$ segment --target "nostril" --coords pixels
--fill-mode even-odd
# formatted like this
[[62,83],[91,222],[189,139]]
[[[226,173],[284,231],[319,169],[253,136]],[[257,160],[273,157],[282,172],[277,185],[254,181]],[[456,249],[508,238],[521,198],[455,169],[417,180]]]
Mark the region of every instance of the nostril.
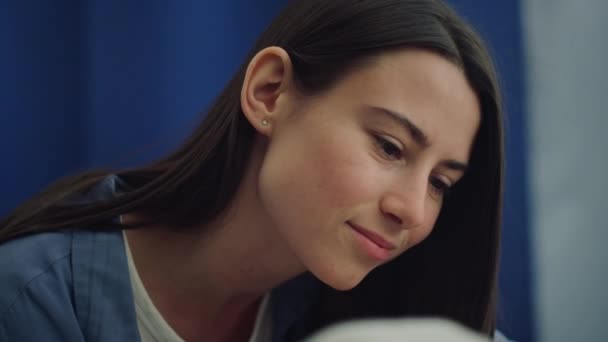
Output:
[[401,225],[403,223],[402,219],[398,217],[398,216],[391,213],[390,213],[385,214],[392,220],[398,224]]

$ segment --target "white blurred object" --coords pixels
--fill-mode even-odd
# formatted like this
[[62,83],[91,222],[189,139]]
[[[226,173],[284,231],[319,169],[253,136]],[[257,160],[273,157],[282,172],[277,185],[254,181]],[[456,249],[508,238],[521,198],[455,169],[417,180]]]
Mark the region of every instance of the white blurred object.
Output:
[[484,342],[491,341],[486,337],[481,335],[457,323],[448,320],[431,318],[433,319],[386,319],[364,320],[338,324],[325,329],[319,333],[306,340],[306,342],[346,342],[391,341],[423,341],[428,342],[439,341],[443,342],[447,341],[456,342]]

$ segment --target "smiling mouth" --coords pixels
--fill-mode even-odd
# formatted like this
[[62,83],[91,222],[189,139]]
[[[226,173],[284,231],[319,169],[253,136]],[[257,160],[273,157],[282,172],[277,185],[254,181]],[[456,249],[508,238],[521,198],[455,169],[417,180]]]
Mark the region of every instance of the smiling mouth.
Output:
[[350,222],[347,222],[352,229],[363,235],[370,240],[383,249],[392,250],[396,248],[396,246],[378,234],[357,225]]
[[364,250],[369,256],[378,261],[386,261],[390,259],[392,255],[392,250],[396,249],[396,246],[392,243],[388,241],[378,234],[350,222],[346,222],[355,234],[355,238],[360,248]]

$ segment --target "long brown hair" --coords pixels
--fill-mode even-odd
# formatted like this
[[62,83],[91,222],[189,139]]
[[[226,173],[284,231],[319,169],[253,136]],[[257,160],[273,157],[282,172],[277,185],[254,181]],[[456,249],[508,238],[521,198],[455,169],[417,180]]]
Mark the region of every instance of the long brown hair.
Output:
[[[445,203],[433,232],[427,240],[394,261],[375,270],[354,290],[342,293],[326,287],[316,307],[314,329],[333,322],[355,317],[425,315],[449,317],[490,336],[494,330],[497,263],[499,248],[503,170],[503,133],[500,95],[492,62],[480,39],[467,24],[439,0],[305,0],[291,2],[260,37],[247,59],[209,110],[200,124],[182,146],[167,156],[149,165],[125,170],[93,171],[61,180],[20,206],[0,222],[0,242],[24,235],[70,227],[82,229],[122,229],[111,219],[126,212],[145,212],[150,214],[151,220],[181,229],[203,226],[221,214],[229,205],[239,185],[250,156],[255,131],[245,119],[240,106],[240,92],[247,63],[255,53],[268,46],[279,46],[285,49],[292,60],[296,84],[303,92],[318,93],[328,88],[364,59],[393,49],[414,48],[427,49],[443,56],[462,68],[479,99],[482,111],[481,125],[474,144],[469,169]],[[110,200],[86,204],[73,203],[70,199],[87,192],[110,173],[117,174],[129,187],[129,191]]]

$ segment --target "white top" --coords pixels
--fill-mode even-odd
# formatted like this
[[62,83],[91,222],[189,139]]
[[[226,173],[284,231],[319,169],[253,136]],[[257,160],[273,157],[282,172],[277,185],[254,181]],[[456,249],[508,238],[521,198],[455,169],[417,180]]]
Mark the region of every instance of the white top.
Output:
[[[125,232],[123,230],[123,234],[130,278],[134,297],[136,317],[138,328],[142,342],[185,342],[172,328],[164,319],[158,311],[148,295],[146,290],[139,276],[133,260]],[[270,304],[270,294],[265,294],[258,309],[253,332],[249,338],[249,342],[266,342],[271,341],[272,326]]]

